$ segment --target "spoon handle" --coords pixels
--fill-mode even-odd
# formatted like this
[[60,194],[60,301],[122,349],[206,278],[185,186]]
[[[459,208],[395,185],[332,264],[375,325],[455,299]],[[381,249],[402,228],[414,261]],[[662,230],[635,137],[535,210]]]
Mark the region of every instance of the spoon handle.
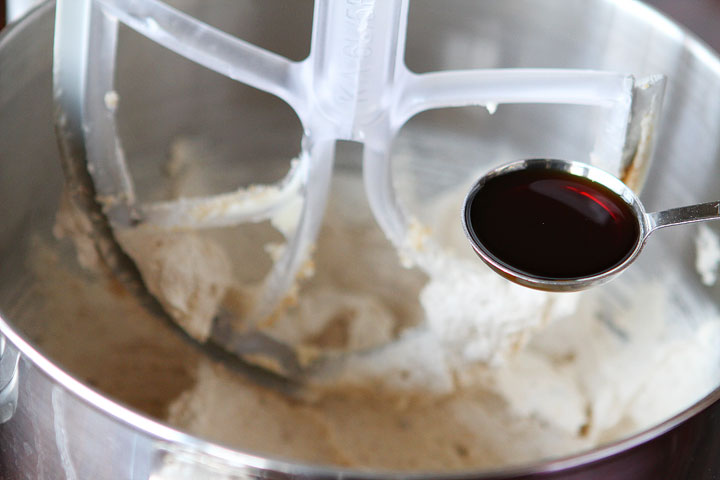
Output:
[[658,212],[648,213],[647,215],[650,227],[650,232],[663,227],[678,225],[715,219],[720,219],[720,201],[714,201],[705,203],[675,208],[670,209]]

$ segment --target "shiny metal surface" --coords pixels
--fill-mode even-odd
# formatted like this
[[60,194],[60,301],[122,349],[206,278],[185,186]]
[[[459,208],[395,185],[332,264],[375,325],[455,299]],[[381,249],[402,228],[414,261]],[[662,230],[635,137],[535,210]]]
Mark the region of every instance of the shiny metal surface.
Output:
[[5,2],[6,13],[6,17],[8,21],[15,21],[19,19],[29,11],[33,8],[43,2],[40,0],[8,0]]
[[[0,219],[0,331],[21,357],[13,377],[17,383],[17,407],[0,427],[0,478],[137,479],[363,478],[629,479],[712,479],[720,474],[720,390],[656,428],[583,454],[500,471],[445,475],[422,472],[403,475],[319,468],[237,452],[179,432],[108,399],[62,370],[27,341],[22,325],[16,319],[18,306],[27,301],[27,269],[23,259],[33,234],[49,235],[62,181],[52,125],[51,70],[52,5],[45,4],[20,23],[5,31],[0,42]],[[418,71],[446,68],[535,66],[609,69],[634,72],[637,76],[664,72],[669,80],[656,157],[642,199],[647,208],[658,210],[681,204],[697,203],[717,197],[720,175],[720,61],[681,29],[642,4],[632,1],[588,0],[505,0],[436,2],[416,0],[410,10],[407,64]],[[241,118],[218,107],[232,101],[265,107],[265,99],[250,92],[234,93],[230,83],[210,78],[180,62],[166,61],[141,41],[128,36],[129,55],[120,62],[139,63],[149,76],[119,75],[130,93],[123,131],[134,141],[126,146],[130,155],[163,148],[152,141],[182,130],[202,129],[208,123],[266,127],[259,116]],[[574,117],[507,108],[475,134],[498,151],[510,142],[515,158],[535,156],[577,158],[587,149]],[[693,271],[691,253],[668,257],[665,251],[691,252],[693,238],[679,228],[659,234],[634,267],[648,279],[673,272],[698,302],[718,302],[719,289],[704,289]],[[290,11],[288,24],[254,27],[277,2],[243,2],[244,16],[215,15],[214,21],[232,30],[234,22],[250,22],[248,37],[301,59],[307,47],[292,40],[308,20],[302,2],[282,3]],[[410,125],[432,125],[464,133],[456,118],[438,111],[412,119]],[[297,138],[285,145],[283,138],[298,127],[291,117],[262,132],[290,153]],[[238,143],[259,137],[256,129],[235,129]],[[265,175],[279,179],[283,165],[267,161]],[[161,110],[152,102],[178,100]],[[193,1],[175,2],[189,8]],[[267,109],[284,107],[270,102]]]

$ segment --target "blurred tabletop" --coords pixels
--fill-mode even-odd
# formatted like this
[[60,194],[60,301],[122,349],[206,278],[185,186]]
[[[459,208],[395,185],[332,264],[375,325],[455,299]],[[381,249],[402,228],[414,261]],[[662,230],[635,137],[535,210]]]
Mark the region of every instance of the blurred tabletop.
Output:
[[644,0],[647,4],[652,5],[692,31],[717,51],[720,52],[720,0]]

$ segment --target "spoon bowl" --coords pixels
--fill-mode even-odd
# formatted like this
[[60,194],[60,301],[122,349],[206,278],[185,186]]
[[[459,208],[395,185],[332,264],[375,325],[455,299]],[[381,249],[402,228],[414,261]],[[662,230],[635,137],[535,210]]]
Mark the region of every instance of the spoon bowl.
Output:
[[495,168],[479,179],[470,190],[464,201],[462,220],[465,233],[477,255],[496,272],[515,283],[544,291],[578,291],[607,282],[623,271],[638,257],[650,234],[659,228],[719,218],[718,201],[648,213],[634,191],[615,176],[599,168],[579,162],[550,159],[531,159],[518,161]]

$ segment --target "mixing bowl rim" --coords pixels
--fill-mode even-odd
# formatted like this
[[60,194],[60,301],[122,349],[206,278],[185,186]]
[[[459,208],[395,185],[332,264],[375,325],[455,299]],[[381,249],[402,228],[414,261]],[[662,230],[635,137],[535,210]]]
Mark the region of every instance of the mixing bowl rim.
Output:
[[[491,479],[511,478],[521,475],[550,473],[582,466],[608,458],[661,436],[720,400],[720,386],[691,406],[659,424],[631,436],[577,453],[505,467],[485,470],[469,470],[446,472],[365,471],[327,466],[317,466],[290,460],[286,460],[239,451],[186,433],[153,419],[109,398],[87,386],[47,358],[7,322],[0,311],[0,334],[21,353],[21,357],[26,359],[52,381],[59,385],[88,407],[158,442],[157,446],[171,452],[175,451],[209,456],[226,463],[228,468],[249,467],[280,474],[307,475],[313,478],[398,479]],[[614,5],[677,40],[704,65],[712,69],[720,78],[720,59],[713,50],[686,28],[671,20],[654,8],[637,0],[598,0]],[[54,9],[54,1],[46,0],[17,21],[9,24],[0,33],[0,49],[24,28]]]

